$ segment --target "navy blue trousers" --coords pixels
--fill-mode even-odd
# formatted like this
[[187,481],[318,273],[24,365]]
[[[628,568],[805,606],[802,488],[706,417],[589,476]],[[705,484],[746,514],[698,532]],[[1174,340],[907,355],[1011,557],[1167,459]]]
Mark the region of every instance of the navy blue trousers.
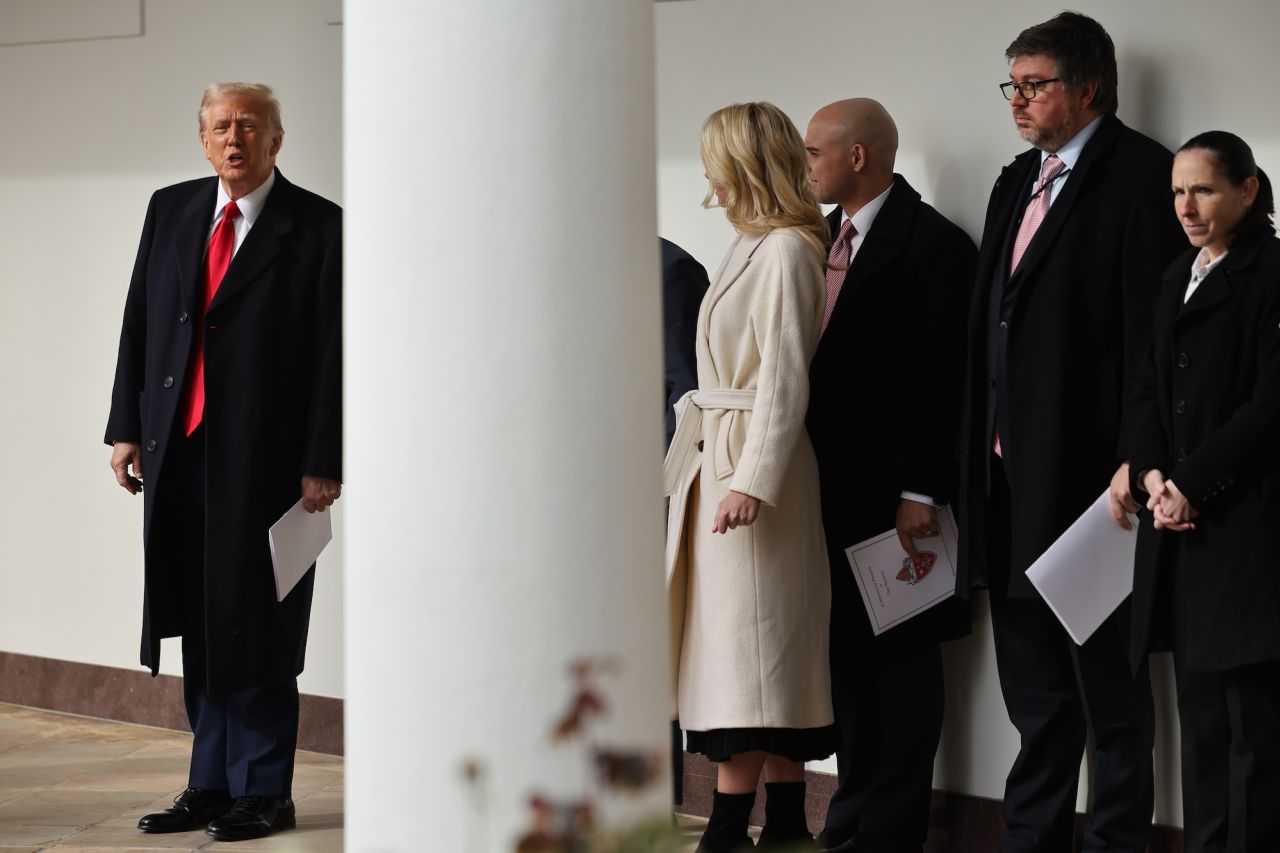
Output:
[[203,425],[190,437],[175,434],[166,470],[167,490],[165,512],[169,523],[179,526],[184,552],[182,657],[184,672],[184,698],[189,721],[194,737],[188,786],[213,791],[227,791],[233,797],[249,796],[290,797],[298,728],[299,700],[296,679],[220,695],[211,694],[207,687],[204,592],[205,448]]
[[1041,598],[1012,598],[1006,593],[1010,566],[1010,494],[1000,463],[992,457],[993,481],[988,504],[989,525],[987,533],[991,610],[998,674],[1009,718],[1021,736],[1020,750],[1007,779],[1003,808],[1007,831],[999,846],[1000,853],[1059,853],[1072,850],[1079,768],[1088,738],[1093,744],[1093,803],[1081,843],[1084,853],[1119,851],[1138,853],[1146,849],[1153,808],[1154,703],[1146,667],[1136,677],[1129,668],[1128,649],[1130,630],[1128,601],[1112,614],[1082,646],[1076,645]]

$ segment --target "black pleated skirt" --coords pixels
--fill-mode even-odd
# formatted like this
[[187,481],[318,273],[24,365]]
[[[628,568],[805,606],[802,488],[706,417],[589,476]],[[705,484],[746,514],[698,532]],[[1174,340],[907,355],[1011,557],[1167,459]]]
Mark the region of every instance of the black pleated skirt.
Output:
[[755,751],[762,751],[798,762],[820,760],[833,754],[840,745],[840,735],[835,725],[825,727],[800,729],[790,728],[730,728],[687,732],[686,748],[688,752],[704,755],[713,762],[728,761],[733,754]]

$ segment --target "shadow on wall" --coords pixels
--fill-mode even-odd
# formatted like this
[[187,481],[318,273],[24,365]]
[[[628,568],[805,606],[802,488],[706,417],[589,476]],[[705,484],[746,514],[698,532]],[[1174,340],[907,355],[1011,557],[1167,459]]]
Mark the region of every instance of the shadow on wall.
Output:
[[1126,124],[1158,140],[1171,149],[1176,149],[1183,140],[1177,138],[1176,128],[1185,126],[1184,117],[1186,99],[1173,91],[1167,84],[1167,75],[1160,72],[1160,58],[1142,54],[1121,51],[1116,59],[1120,70],[1120,114]]

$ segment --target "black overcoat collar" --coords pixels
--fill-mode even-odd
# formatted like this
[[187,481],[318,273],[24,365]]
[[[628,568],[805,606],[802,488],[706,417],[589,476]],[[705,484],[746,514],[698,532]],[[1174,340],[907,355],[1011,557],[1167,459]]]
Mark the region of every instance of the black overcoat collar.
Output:
[[[916,207],[922,196],[900,175],[894,174],[894,182],[884,203],[875,218],[849,268],[832,313],[832,324],[841,305],[856,300],[856,292],[899,255],[909,241]],[[837,207],[827,216],[833,240],[840,230],[843,209]]]
[[1240,235],[1225,258],[1213,269],[1188,300],[1182,302],[1189,281],[1191,266],[1200,250],[1194,249],[1183,254],[1168,267],[1163,275],[1164,287],[1176,297],[1177,322],[1181,323],[1188,318],[1210,310],[1230,300],[1235,288],[1243,285],[1252,272],[1252,268],[1258,255],[1275,232],[1268,226],[1252,229]]
[[[293,229],[294,186],[276,169],[274,184],[261,213],[233,258],[208,310],[213,311],[251,283],[272,263],[282,250],[284,236]],[[177,261],[183,304],[194,311],[201,288],[201,269],[217,192],[216,176],[201,186],[185,207],[176,234]]]
[[[1033,237],[1018,265],[1010,277],[1010,285],[1015,287],[1020,279],[1033,273],[1046,257],[1062,229],[1086,184],[1093,179],[1106,180],[1105,169],[1099,162],[1115,143],[1124,125],[1114,115],[1106,115],[1086,144],[1065,183]],[[1013,167],[1019,170],[1014,184],[1018,189],[1012,195],[1014,199],[1013,208],[1022,200],[1022,188],[1032,180],[1032,172],[1038,173],[1041,161],[1041,151],[1033,149],[1016,159]],[[1009,218],[1015,218],[1020,211],[1010,209]]]

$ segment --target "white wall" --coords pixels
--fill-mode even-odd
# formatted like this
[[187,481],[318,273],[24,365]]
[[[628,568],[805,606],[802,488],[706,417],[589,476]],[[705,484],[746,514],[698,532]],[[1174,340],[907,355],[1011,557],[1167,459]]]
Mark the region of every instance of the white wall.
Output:
[[[701,0],[657,5],[660,231],[715,270],[732,236],[721,212],[699,208],[706,186],[696,148],[701,121],[713,110],[735,101],[770,100],[789,113],[802,132],[810,116],[823,104],[846,97],[869,96],[881,100],[898,122],[901,140],[898,168],[928,200],[979,240],[987,196],[1000,168],[1026,147],[1013,132],[1008,106],[996,86],[1008,77],[1003,50],[1023,27],[1047,19],[1063,8],[1060,2],[995,0],[945,4],[936,0]],[[1280,117],[1269,94],[1280,80],[1272,43],[1280,21],[1280,6],[1269,0],[1211,3],[1168,0],[1121,3],[1078,0],[1068,5],[1101,20],[1116,42],[1120,76],[1120,118],[1173,148],[1197,131],[1218,127],[1236,132],[1250,142],[1261,165],[1280,176]],[[935,782],[938,787],[998,798],[1018,744],[999,695],[985,597],[980,597],[975,635],[948,648],[948,712]],[[1167,659],[1157,659],[1154,674],[1159,704],[1157,820],[1180,825],[1175,712]]]
[[[253,80],[273,84],[282,103],[286,137],[278,163],[290,180],[341,203],[341,28],[326,23],[341,20],[341,0],[225,0],[215,5],[194,0],[147,2],[143,37],[0,47],[0,113],[6,121],[0,140],[0,351],[0,447],[6,448],[9,474],[0,490],[0,650],[119,667],[137,667],[142,594],[141,497],[131,498],[115,484],[107,465],[110,450],[102,443],[124,299],[149,194],[170,182],[213,174],[198,145],[196,115],[203,86],[219,80]],[[342,567],[339,541],[321,560],[303,692],[342,696]],[[25,27],[45,34],[62,31],[59,19],[97,1],[39,3],[22,0]],[[163,672],[180,673],[178,646],[165,642]]]

